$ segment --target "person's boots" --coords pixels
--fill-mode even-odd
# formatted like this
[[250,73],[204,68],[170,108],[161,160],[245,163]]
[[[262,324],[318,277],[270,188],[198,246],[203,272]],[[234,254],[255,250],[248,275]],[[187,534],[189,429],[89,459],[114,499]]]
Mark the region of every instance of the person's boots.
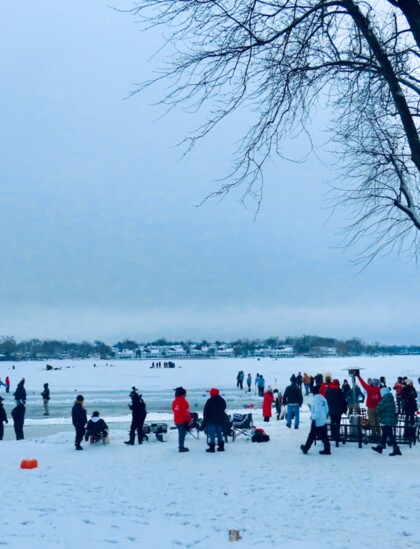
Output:
[[206,449],[206,452],[210,453],[214,453],[215,451],[215,443],[209,443],[209,447],[210,448]]
[[331,453],[331,451],[327,449],[326,449],[319,451],[319,454],[324,455],[330,455]]
[[78,445],[76,445],[75,449],[78,450],[83,450],[83,446],[82,448],[80,444]]
[[221,443],[218,443],[217,451],[222,452],[224,451],[224,442],[219,442]]
[[380,454],[382,454],[383,450],[383,447],[380,445],[376,445],[378,446],[372,447],[372,450]]
[[141,434],[140,432],[138,435],[138,444],[142,444],[143,436],[142,432]]
[[390,456],[401,456],[402,454],[398,446],[396,446],[393,451],[393,452],[388,455]]
[[179,448],[179,452],[182,453],[187,452],[190,450],[186,447],[181,447],[183,448]]
[[124,442],[124,444],[129,445],[134,445],[134,435],[130,434],[129,436],[129,440]]

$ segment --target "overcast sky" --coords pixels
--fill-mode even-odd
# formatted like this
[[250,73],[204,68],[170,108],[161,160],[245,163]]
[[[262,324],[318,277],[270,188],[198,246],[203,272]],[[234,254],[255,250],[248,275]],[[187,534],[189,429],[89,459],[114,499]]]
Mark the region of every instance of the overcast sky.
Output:
[[360,274],[350,264],[355,250],[340,251],[338,228],[345,223],[339,212],[331,217],[324,196],[331,173],[313,157],[302,165],[276,160],[267,167],[263,206],[254,220],[254,208],[245,209],[239,201],[240,192],[224,201],[196,205],[221,183],[216,181],[228,173],[240,122],[234,119],[203,142],[185,159],[174,145],[195,127],[195,119],[180,109],[161,119],[162,111],[153,105],[162,90],[157,89],[125,99],[136,83],[151,76],[157,64],[148,58],[159,45],[161,36],[142,33],[131,17],[112,11],[104,0],[3,0],[0,22],[0,175],[1,179],[0,312],[0,334],[25,338],[102,339],[110,343],[126,337],[144,341],[160,337],[171,339],[224,339],[313,334],[343,338],[357,337],[371,341],[419,344],[420,310],[419,271],[416,265],[393,256],[378,261]]

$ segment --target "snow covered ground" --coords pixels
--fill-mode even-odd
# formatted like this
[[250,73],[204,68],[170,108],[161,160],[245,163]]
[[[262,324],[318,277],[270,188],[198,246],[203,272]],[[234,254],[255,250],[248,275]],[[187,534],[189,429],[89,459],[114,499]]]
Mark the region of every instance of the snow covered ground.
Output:
[[[134,385],[144,392],[151,420],[169,417],[166,411],[154,411],[154,402],[161,402],[166,390],[168,403],[173,399],[173,387],[183,385],[193,396],[190,405],[200,412],[206,389],[219,386],[225,394],[229,410],[244,408],[248,404],[255,404],[254,416],[256,425],[262,425],[261,398],[245,395],[234,387],[237,370],[263,373],[268,383],[283,390],[293,372],[329,372],[343,380],[347,367],[363,367],[362,375],[373,377],[385,375],[390,386],[400,373],[416,380],[420,374],[419,357],[380,357],[354,359],[233,359],[176,361],[177,369],[151,370],[149,362],[141,361],[107,363],[94,361],[48,362],[62,370],[45,371],[45,362],[14,363],[0,363],[0,377],[11,376],[13,390],[20,378],[25,376],[27,390],[35,408],[43,383],[50,382],[52,417],[45,419],[28,417],[25,427],[26,440],[16,442],[8,425],[6,440],[0,443],[1,489],[0,544],[9,547],[120,547],[174,548],[179,547],[229,547],[236,542],[239,547],[341,548],[358,546],[404,548],[418,547],[420,542],[418,495],[420,491],[420,447],[402,447],[403,456],[391,458],[386,454],[376,455],[367,445],[360,449],[354,443],[332,449],[332,456],[319,456],[320,443],[305,456],[299,450],[309,431],[308,414],[304,407],[300,430],[288,430],[282,420],[263,425],[272,439],[266,444],[254,444],[241,438],[227,444],[225,453],[206,454],[204,435],[198,440],[188,439],[189,453],[179,455],[175,431],[165,444],[152,438],[141,446],[125,447],[127,416],[104,415],[111,424],[111,443],[107,446],[85,446],[84,452],[74,452],[74,433],[63,429],[71,408],[71,396],[80,393],[94,396],[95,391],[121,391],[121,406],[127,406],[129,389]],[[19,469],[23,458],[37,458],[40,466],[32,470]],[[242,540],[228,542],[228,529],[240,529]],[[1,391],[9,417],[13,398]],[[54,400],[59,393],[64,402],[58,406]],[[86,405],[91,413],[95,408],[87,400]],[[93,404],[101,411],[106,405]],[[69,413],[62,415],[66,405]]]

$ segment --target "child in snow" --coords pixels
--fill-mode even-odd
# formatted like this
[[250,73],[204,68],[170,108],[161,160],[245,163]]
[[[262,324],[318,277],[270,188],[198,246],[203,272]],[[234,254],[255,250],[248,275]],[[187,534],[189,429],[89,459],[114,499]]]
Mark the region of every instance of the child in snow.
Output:
[[89,440],[91,444],[103,439],[108,436],[108,427],[104,420],[99,417],[99,411],[94,411],[90,420],[88,421],[86,430],[85,439],[87,441]]

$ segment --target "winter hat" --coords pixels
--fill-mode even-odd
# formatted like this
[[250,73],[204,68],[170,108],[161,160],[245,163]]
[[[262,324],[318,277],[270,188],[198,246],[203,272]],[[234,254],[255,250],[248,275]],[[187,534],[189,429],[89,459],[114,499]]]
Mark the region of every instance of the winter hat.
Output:
[[390,393],[390,391],[388,387],[382,387],[380,390],[381,397],[384,397],[385,395]]
[[48,388],[48,383],[44,383],[43,387],[44,385],[44,388]]
[[372,385],[378,387],[379,387],[380,383],[380,380],[376,378],[375,377],[372,381]]
[[406,384],[409,385],[413,385],[413,380],[410,379],[406,379]]
[[219,390],[217,388],[213,388],[211,389],[210,390],[210,396],[213,397],[219,395]]
[[76,398],[77,401],[84,401],[84,399],[83,395],[78,395]]
[[183,387],[177,387],[175,390],[175,396],[177,397],[181,396],[185,396],[187,392],[186,391]]
[[336,385],[340,386],[340,381],[337,379],[333,379],[332,383]]
[[99,413],[98,411],[94,411],[92,415],[92,417],[99,417]]

